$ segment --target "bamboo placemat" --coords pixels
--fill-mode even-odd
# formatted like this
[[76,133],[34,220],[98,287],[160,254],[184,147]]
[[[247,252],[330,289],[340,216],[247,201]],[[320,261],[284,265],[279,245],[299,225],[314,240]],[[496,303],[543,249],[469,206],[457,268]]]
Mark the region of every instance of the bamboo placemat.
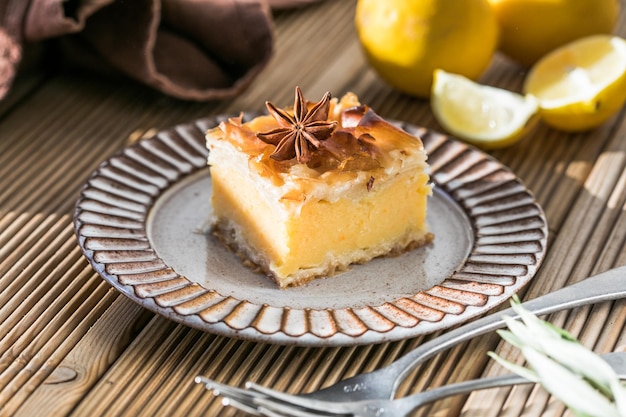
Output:
[[[192,380],[198,373],[240,387],[247,380],[292,392],[309,391],[358,373],[375,370],[435,335],[371,346],[316,348],[290,347],[253,343],[206,334],[149,313],[110,288],[90,267],[76,244],[71,218],[80,187],[99,163],[138,138],[149,136],[160,129],[210,115],[262,109],[265,100],[288,104],[292,99],[293,85],[300,85],[308,97],[319,97],[329,89],[335,96],[351,90],[385,117],[440,130],[426,101],[403,96],[386,86],[366,64],[353,28],[354,0],[322,1],[310,7],[276,13],[276,52],[269,66],[246,92],[231,101],[191,104],[168,98],[126,80],[110,80],[87,74],[35,74],[21,79],[0,109],[0,402],[0,415],[221,416],[245,415],[226,407]],[[550,230],[548,254],[540,271],[524,292],[528,299],[626,262],[626,110],[598,129],[582,134],[563,134],[541,125],[518,145],[491,153],[516,173],[535,194],[546,213]],[[517,361],[520,357],[494,335],[487,335],[453,349],[420,366],[401,387],[402,394],[468,378],[503,373],[485,354],[490,349]],[[536,386],[478,392],[466,398],[453,398],[422,409],[415,415],[514,416],[552,416],[565,414],[562,405]],[[551,322],[565,327],[598,352],[625,349],[626,306],[622,300],[551,316]],[[523,70],[499,55],[483,78],[483,82],[519,91],[523,78]],[[617,31],[626,37],[625,2]]]

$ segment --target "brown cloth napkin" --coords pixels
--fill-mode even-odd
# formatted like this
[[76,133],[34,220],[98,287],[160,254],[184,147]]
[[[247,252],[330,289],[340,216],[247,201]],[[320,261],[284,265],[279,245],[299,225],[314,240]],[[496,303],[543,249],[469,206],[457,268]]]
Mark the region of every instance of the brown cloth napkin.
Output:
[[189,100],[210,100],[230,97],[242,91],[263,68],[271,57],[273,42],[271,7],[284,7],[300,5],[308,0],[0,0],[0,100],[9,91],[22,59],[24,45],[55,38],[61,46],[54,52],[60,54],[58,60],[100,71],[121,73],[174,97]]

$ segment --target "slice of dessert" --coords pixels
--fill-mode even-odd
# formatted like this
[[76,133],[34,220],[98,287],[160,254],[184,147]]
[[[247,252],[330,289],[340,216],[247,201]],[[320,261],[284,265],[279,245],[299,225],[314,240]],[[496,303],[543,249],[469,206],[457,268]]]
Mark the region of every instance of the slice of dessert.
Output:
[[250,265],[266,273],[282,288],[303,284],[317,277],[330,276],[354,263],[362,263],[379,256],[397,254],[429,243],[433,237],[425,224],[427,199],[431,192],[424,148],[420,140],[384,120],[367,106],[361,105],[354,94],[348,93],[341,100],[331,99],[329,92],[317,104],[306,102],[300,89],[296,88],[294,109],[280,109],[266,102],[269,113],[244,123],[242,117],[230,118],[206,134],[212,183],[212,215],[211,222],[213,233]]

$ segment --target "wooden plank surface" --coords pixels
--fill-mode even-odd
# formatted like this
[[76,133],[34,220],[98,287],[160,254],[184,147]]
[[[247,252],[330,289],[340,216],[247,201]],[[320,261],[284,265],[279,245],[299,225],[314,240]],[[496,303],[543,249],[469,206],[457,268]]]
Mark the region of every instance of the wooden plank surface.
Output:
[[[300,85],[308,97],[320,97],[327,89],[337,96],[351,90],[385,117],[440,130],[426,101],[402,95],[385,85],[366,64],[353,27],[354,0],[326,1],[304,8],[275,14],[276,50],[269,66],[246,92],[231,100],[196,104],[165,97],[131,81],[106,79],[90,74],[66,73],[48,75],[34,74],[19,80],[11,97],[0,105],[0,372],[0,416],[236,416],[245,415],[223,405],[192,380],[199,373],[240,387],[248,380],[292,392],[308,392],[355,374],[382,367],[434,335],[370,346],[323,348],[288,347],[247,342],[204,333],[151,314],[114,290],[92,270],[76,244],[72,222],[73,208],[81,186],[98,164],[137,138],[148,136],[160,129],[210,115],[262,109],[265,99],[287,105],[292,99],[294,85]],[[518,145],[491,153],[517,174],[534,193],[546,212],[550,231],[548,256],[536,277],[522,293],[529,299],[626,262],[626,108],[615,117],[598,129],[582,134],[565,134],[541,125]],[[541,416],[568,415],[560,404],[535,385],[476,393],[439,402],[416,413],[425,416]],[[441,354],[412,372],[399,391],[404,394],[455,381],[504,372],[484,354],[490,349],[518,361],[518,354],[492,333]],[[626,304],[621,300],[550,316],[553,323],[564,326],[597,352],[626,349]],[[524,72],[504,57],[498,55],[482,80],[487,83],[520,91]],[[617,31],[626,37],[625,1]]]

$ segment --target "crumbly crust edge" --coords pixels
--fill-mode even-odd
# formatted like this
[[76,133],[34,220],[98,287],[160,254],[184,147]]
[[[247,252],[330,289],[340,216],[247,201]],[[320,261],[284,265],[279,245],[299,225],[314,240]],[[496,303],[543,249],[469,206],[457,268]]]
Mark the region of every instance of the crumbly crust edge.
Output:
[[269,260],[249,246],[238,231],[237,227],[226,219],[222,219],[215,222],[211,228],[210,233],[241,260],[242,264],[254,272],[264,274],[282,289],[301,286],[319,278],[327,278],[349,269],[351,265],[363,264],[375,258],[400,256],[405,253],[430,244],[434,239],[434,235],[427,231],[421,238],[412,240],[405,244],[398,244],[386,253],[370,255],[347,263],[337,262],[317,268],[300,269],[297,273],[283,279],[279,277],[271,270]]

